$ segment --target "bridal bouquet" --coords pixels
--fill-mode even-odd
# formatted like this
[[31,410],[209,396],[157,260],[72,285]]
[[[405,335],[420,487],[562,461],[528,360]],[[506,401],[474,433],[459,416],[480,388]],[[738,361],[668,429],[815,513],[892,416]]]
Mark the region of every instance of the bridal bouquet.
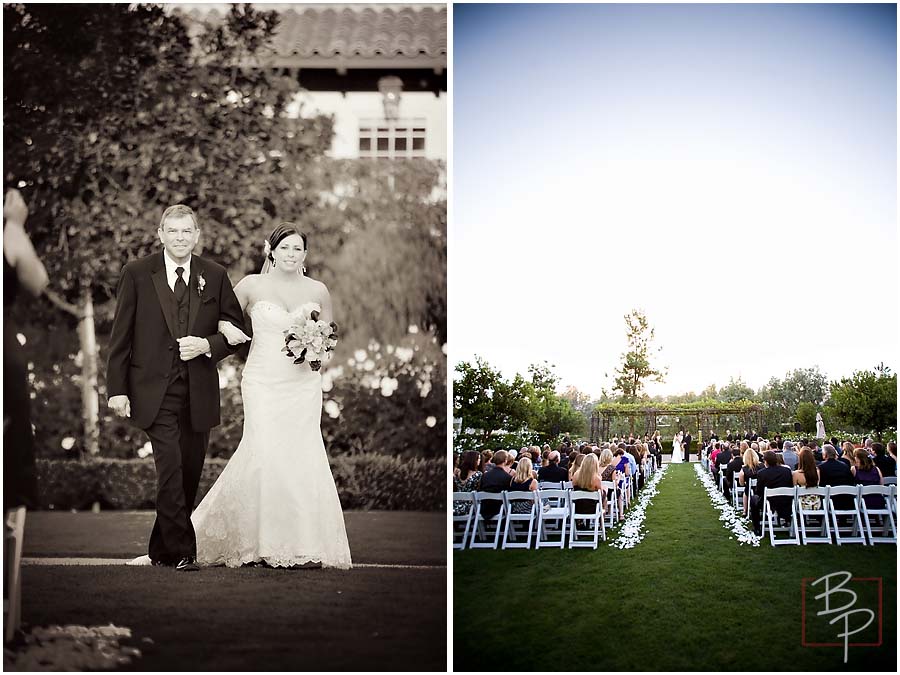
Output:
[[308,319],[298,321],[285,330],[285,346],[282,350],[296,364],[308,363],[313,371],[319,371],[323,361],[334,349],[338,340],[338,328],[334,322],[326,323],[319,319],[319,311],[312,311]]

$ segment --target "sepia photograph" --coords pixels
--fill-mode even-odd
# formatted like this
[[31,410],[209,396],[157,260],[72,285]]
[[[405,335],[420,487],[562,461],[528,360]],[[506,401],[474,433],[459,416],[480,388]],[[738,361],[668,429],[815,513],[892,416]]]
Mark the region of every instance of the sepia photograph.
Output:
[[4,317],[4,671],[445,671],[447,666],[447,382],[448,8],[442,4],[10,3],[3,6]]
[[897,671],[897,13],[895,4],[458,4],[453,5],[453,129],[449,283],[452,405],[452,662],[454,671]]

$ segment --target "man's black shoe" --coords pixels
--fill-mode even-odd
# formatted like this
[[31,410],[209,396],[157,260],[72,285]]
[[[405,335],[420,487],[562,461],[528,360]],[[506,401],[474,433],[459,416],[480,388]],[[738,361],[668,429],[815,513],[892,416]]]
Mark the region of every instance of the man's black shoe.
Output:
[[193,556],[189,556],[181,559],[176,566],[176,571],[197,571],[200,569],[196,562],[195,558]]

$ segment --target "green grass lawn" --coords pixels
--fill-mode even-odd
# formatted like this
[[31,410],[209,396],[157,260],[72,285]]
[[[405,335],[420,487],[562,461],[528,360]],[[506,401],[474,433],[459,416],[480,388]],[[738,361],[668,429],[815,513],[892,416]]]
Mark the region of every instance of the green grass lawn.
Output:
[[[187,574],[169,568],[112,566],[24,566],[22,618],[26,628],[53,624],[114,625],[132,628],[133,638],[122,643],[143,650],[129,669],[147,671],[445,670],[447,637],[446,588],[446,515],[442,513],[382,512],[346,512],[345,520],[354,563],[436,566],[428,569],[360,568],[349,570],[317,569],[215,568]],[[144,553],[154,514],[150,512],[105,512],[99,513],[37,512],[26,516],[25,557],[77,557],[126,558]]]
[[[455,670],[693,670],[896,670],[896,547],[887,545],[877,547],[820,545],[771,547],[767,540],[760,547],[740,546],[722,525],[691,465],[670,466],[647,513],[645,539],[632,550],[619,550],[603,544],[596,550],[467,550],[454,552],[453,664]],[[848,664],[843,664],[843,648],[801,646],[802,580],[845,570],[857,577],[883,577],[882,645],[878,647],[851,647]],[[860,605],[877,609],[877,597],[871,583],[860,588]],[[822,631],[821,617],[814,629]]]

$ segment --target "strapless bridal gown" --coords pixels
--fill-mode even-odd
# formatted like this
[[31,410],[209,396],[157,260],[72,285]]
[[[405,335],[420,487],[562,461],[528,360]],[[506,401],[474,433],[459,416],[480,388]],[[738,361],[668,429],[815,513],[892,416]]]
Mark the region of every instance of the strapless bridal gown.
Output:
[[351,568],[351,559],[342,510],[324,446],[320,427],[322,406],[321,374],[311,370],[308,364],[295,365],[281,350],[284,345],[283,331],[296,319],[305,318],[320,306],[309,302],[291,313],[276,303],[257,301],[250,309],[254,333],[241,384],[244,410],[243,436],[230,461],[191,517],[197,538],[197,556],[199,564],[235,567],[252,562],[263,562],[279,568],[318,562],[324,567]]

